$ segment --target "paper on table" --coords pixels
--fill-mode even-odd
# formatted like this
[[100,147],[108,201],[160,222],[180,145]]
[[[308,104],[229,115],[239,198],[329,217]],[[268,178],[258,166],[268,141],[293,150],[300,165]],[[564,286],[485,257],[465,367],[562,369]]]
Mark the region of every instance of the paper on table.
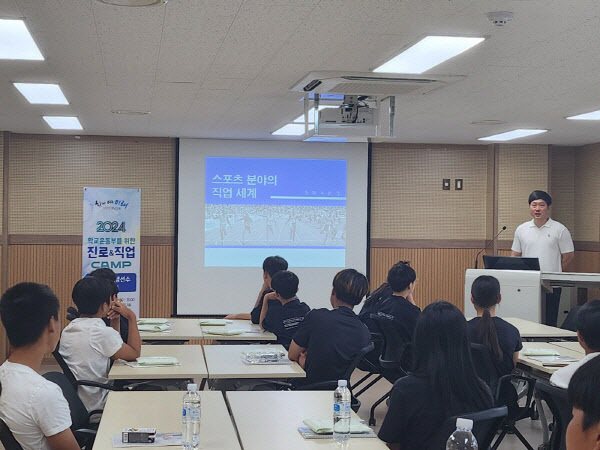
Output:
[[233,323],[233,321],[231,320],[219,319],[199,319],[199,324],[203,326],[224,326],[224,325]]
[[538,356],[530,357],[530,359],[541,362],[543,366],[553,367],[552,366],[558,367],[565,366],[577,361],[579,359],[567,356],[561,356],[549,355],[547,356]]
[[137,326],[139,331],[154,332],[168,332],[172,331],[167,324],[142,324]]
[[145,324],[167,324],[168,320],[169,319],[163,318],[141,318],[137,320],[138,325]]
[[112,439],[112,443],[114,448],[138,447],[150,447],[173,446],[182,446],[182,433],[157,433],[155,439],[155,443],[122,443],[122,434],[113,435]]
[[526,356],[557,356],[561,354],[558,350],[542,348],[530,348],[525,350],[524,349],[523,354]]
[[147,357],[140,357],[136,358],[137,363],[142,366],[171,365],[176,365],[180,363],[176,357],[166,356],[149,356]]
[[246,330],[234,329],[217,329],[215,330],[203,330],[204,333],[214,335],[222,335],[227,336],[238,335],[242,334],[246,332]]
[[[315,418],[308,418],[303,420],[303,423],[309,427],[312,431],[318,434],[333,434],[333,418],[329,419]],[[351,420],[350,429],[350,433],[367,433],[372,431],[371,428],[366,425],[358,420]]]

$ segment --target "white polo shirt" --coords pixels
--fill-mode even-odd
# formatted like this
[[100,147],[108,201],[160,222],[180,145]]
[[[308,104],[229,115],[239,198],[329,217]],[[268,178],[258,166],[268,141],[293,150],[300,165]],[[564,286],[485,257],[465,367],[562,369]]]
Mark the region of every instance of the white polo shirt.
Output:
[[512,246],[512,251],[522,254],[523,257],[535,257],[539,258],[541,272],[562,272],[561,255],[565,253],[569,253],[574,251],[574,246],[570,233],[566,227],[560,223],[549,218],[547,222],[540,228],[536,226],[533,219],[518,226],[515,232],[514,239]]

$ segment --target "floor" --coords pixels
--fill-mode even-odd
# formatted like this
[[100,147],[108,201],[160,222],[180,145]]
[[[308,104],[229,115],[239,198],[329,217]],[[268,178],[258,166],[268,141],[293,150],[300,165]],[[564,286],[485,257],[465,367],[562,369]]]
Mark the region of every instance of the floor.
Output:
[[[368,422],[371,405],[391,388],[391,384],[385,380],[381,380],[359,397],[362,404],[358,413],[361,418]],[[533,447],[536,448],[542,443],[542,429],[540,421],[524,420],[519,423],[518,428]],[[521,450],[525,448],[514,435],[507,435],[503,441],[499,448],[503,450]],[[375,413],[376,425],[374,428],[377,433],[387,411],[387,407],[384,402],[377,407]],[[51,371],[59,370],[58,366],[50,364],[42,366],[41,371],[43,373]],[[366,373],[356,370],[352,377],[351,383],[355,383]],[[4,448],[0,443],[0,450],[4,450]]]

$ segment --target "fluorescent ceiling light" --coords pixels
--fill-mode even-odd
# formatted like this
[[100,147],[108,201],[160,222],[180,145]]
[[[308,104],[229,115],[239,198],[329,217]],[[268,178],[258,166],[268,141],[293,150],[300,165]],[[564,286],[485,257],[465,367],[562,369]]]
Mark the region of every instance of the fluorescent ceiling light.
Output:
[[600,120],[600,110],[596,110],[598,111],[594,111],[587,113],[581,114],[573,116],[567,117],[567,119],[572,120]]
[[[308,115],[309,123],[313,123],[314,125],[314,107],[310,109],[309,108]],[[332,105],[319,105],[319,111],[329,108],[337,108],[340,106]],[[293,123],[304,123],[304,114],[302,114],[293,121]]]
[[81,130],[83,129],[77,117],[71,116],[43,116],[44,120],[48,123],[50,127],[54,129],[69,130]]
[[[271,133],[272,135],[291,136],[302,136],[305,132],[305,125],[303,124],[290,123],[285,125],[279,129]],[[313,130],[314,126],[309,124],[308,130]]]
[[18,83],[12,83],[31,104],[56,104],[67,105],[69,104],[58,84]]
[[382,65],[374,69],[373,72],[399,73],[412,74],[420,74],[432,68],[449,59],[458,55],[485,40],[485,38],[477,37],[430,36],[427,36],[420,41],[403,52]]
[[523,137],[540,134],[549,131],[545,129],[516,129],[511,131],[490,136],[480,138],[477,140],[486,141],[506,141]]
[[44,58],[39,50],[27,28],[23,20],[5,19],[0,19],[0,59],[21,60],[44,60]]

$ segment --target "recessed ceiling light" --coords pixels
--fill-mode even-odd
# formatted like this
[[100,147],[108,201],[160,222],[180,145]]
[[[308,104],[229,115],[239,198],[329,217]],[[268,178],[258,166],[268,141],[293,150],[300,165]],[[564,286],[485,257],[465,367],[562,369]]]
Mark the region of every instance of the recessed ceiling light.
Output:
[[449,59],[458,55],[485,40],[485,38],[479,37],[430,36],[427,36],[420,41],[387,62],[373,70],[373,72],[399,73],[412,74],[420,74],[432,68]]
[[600,120],[600,110],[590,112],[573,116],[566,117],[566,119],[573,120]]
[[166,4],[168,0],[97,0],[98,2],[106,4],[118,6],[137,7],[154,6]]
[[506,141],[529,136],[540,134],[549,131],[545,129],[516,129],[511,131],[494,135],[489,136],[480,138],[477,140],[486,141]]
[[136,110],[112,110],[111,112],[115,114],[124,115],[146,115],[150,114],[150,111]]
[[[305,125],[303,124],[290,123],[285,125],[279,129],[271,133],[271,135],[290,136],[302,136],[305,132]],[[307,130],[312,130],[314,127],[310,123]]]
[[486,119],[484,120],[473,121],[469,123],[475,125],[500,125],[505,124],[508,122],[501,120],[490,119]]
[[13,83],[14,85],[27,100],[32,104],[54,104],[67,105],[69,104],[58,84],[19,83]]
[[73,116],[43,116],[44,120],[47,122],[50,127],[54,129],[67,130],[81,130],[83,129],[77,117]]
[[[308,111],[308,119],[309,123],[313,123],[314,125],[314,107]],[[305,118],[304,114],[302,114],[293,121],[293,123],[299,123],[303,124],[305,122]],[[337,108],[340,106],[332,105],[319,105],[319,111],[330,108]]]
[[0,19],[0,59],[21,60],[44,60],[44,58],[39,50],[27,28],[23,20],[9,19]]

